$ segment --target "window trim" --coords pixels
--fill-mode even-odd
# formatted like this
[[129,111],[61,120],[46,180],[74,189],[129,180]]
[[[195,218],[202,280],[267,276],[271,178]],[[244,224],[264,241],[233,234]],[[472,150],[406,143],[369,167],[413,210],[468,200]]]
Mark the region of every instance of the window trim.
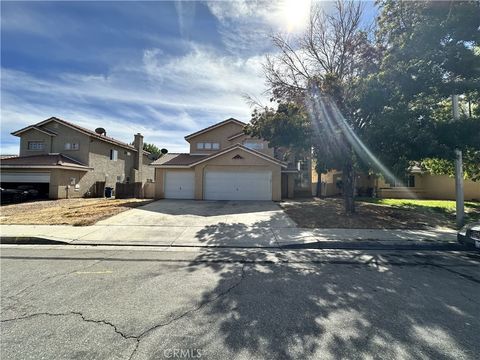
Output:
[[[117,161],[118,159],[118,150],[114,149],[110,149],[110,160],[113,161]],[[115,157],[114,155],[115,153]]]
[[209,151],[216,150],[220,150],[220,142],[216,141],[203,141],[201,142],[197,142],[196,145],[196,149],[199,150],[205,150]]
[[[79,149],[79,143],[77,142],[65,142],[64,145],[64,150],[69,151],[78,151]],[[67,145],[68,143],[69,147],[67,149]],[[74,146],[75,144],[76,146],[76,147]]]
[[[45,141],[41,140],[27,140],[27,150],[30,151],[44,151],[45,149]],[[42,144],[42,148],[32,149],[30,146],[31,142],[32,143]]]
[[[242,145],[252,150],[263,150],[265,149],[265,145],[263,142],[254,140],[245,140]],[[247,144],[252,144],[255,146],[251,147]]]

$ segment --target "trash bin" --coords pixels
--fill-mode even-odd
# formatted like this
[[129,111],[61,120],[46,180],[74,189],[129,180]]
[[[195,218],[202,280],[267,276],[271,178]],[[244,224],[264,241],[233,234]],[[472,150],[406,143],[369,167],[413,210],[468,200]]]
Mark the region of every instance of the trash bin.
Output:
[[111,187],[105,187],[105,197],[107,198],[111,198],[112,196],[113,188]]

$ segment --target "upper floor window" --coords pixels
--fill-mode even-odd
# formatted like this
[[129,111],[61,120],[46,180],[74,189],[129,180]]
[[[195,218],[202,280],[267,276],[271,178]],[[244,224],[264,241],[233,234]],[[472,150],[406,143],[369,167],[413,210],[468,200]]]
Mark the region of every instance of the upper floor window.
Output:
[[245,141],[244,144],[244,146],[250,149],[259,150],[265,149],[264,148],[264,144],[263,142],[249,141]]
[[118,151],[113,149],[111,149],[110,152],[110,160],[116,161],[118,158]]
[[220,144],[215,142],[199,142],[201,143],[197,143],[197,149],[204,150],[202,149],[209,150],[217,150],[220,148]]
[[45,145],[43,141],[28,141],[28,150],[34,150],[39,151],[44,149]]
[[64,144],[64,150],[79,150],[79,143],[72,143],[68,142]]

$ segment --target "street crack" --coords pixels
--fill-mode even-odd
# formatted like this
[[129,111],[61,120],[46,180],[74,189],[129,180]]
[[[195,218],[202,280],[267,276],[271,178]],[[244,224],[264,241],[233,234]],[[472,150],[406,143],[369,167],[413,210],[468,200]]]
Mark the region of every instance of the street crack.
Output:
[[147,329],[138,335],[129,335],[123,332],[114,324],[106,320],[99,320],[87,318],[83,313],[77,311],[73,311],[61,313],[42,312],[0,320],[0,323],[5,323],[28,319],[40,316],[50,316],[54,317],[71,316],[78,316],[85,322],[106,325],[112,328],[116,334],[120,335],[124,340],[135,340],[136,344],[132,352],[129,357],[129,360],[134,357],[139,347],[141,340],[153,331],[163,327],[168,326],[181,319],[199,310],[222,297],[227,295],[241,284],[245,278],[246,274],[245,269],[248,262],[244,261],[242,265],[240,279],[224,290],[218,293],[213,297],[207,300],[203,301],[197,306],[178,315],[167,321],[153,326]]

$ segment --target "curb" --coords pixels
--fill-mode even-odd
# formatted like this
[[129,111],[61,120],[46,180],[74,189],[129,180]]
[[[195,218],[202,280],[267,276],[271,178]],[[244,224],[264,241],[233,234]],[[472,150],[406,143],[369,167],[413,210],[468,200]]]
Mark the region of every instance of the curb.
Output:
[[26,245],[68,245],[69,242],[40,237],[22,236],[16,237],[0,237],[0,244],[5,244]]
[[[186,247],[198,248],[241,249],[272,249],[291,250],[326,249],[349,250],[404,250],[439,251],[475,251],[475,249],[456,242],[441,243],[413,241],[405,242],[396,242],[377,240],[367,240],[345,241],[334,240],[328,241],[323,240],[309,243],[297,244],[288,244],[271,247],[253,246],[239,246],[217,245],[196,246],[192,245]],[[0,237],[0,244],[25,245],[72,245],[95,246],[113,246],[166,247],[173,248],[178,246],[172,245],[140,244],[97,243],[79,242],[70,242],[42,237],[24,236],[18,236],[16,237]],[[185,247],[185,245],[179,246],[177,247]]]
[[328,249],[351,250],[410,250],[433,251],[472,251],[472,249],[461,244],[453,242],[443,243],[437,243],[413,241],[405,242],[390,242],[378,240],[357,241],[353,242],[338,241],[334,240],[335,241],[320,241],[313,243],[284,245],[279,247],[283,249]]

